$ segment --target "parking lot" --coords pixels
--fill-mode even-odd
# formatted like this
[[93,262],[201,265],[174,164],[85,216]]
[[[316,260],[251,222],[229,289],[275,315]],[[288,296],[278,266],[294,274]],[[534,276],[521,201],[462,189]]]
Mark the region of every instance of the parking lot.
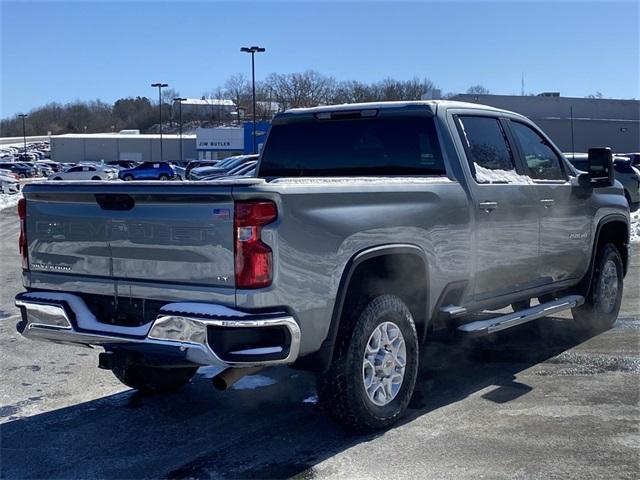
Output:
[[376,435],[354,436],[329,421],[317,406],[311,374],[284,368],[272,368],[238,382],[231,391],[218,392],[209,385],[214,369],[203,369],[185,389],[167,396],[142,396],[124,388],[109,372],[96,369],[98,351],[27,341],[14,332],[17,312],[11,300],[21,288],[16,250],[18,226],[13,208],[0,211],[1,258],[0,337],[0,434],[2,442],[0,474],[3,478],[85,478],[90,477],[135,478],[282,478],[628,478],[640,477],[638,425],[640,421],[640,254],[634,252],[620,316],[615,328],[591,338],[580,337],[566,318],[548,318],[481,342],[431,340],[421,351],[422,368],[407,418],[395,428]]

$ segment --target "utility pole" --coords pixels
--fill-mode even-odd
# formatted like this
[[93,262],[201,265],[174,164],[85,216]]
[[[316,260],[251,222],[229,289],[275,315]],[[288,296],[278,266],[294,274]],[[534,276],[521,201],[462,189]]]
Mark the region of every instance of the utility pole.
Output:
[[254,46],[249,47],[242,47],[241,52],[247,53],[251,53],[252,77],[252,93],[253,115],[253,132],[252,136],[253,142],[253,154],[257,153],[256,142],[256,104],[255,81],[255,62],[254,58],[256,53],[261,53],[266,51],[266,49],[262,47]]
[[29,115],[25,114],[19,114],[18,117],[20,117],[22,120],[23,133],[24,151],[25,157],[27,153],[26,136],[26,129],[25,118]]
[[188,99],[181,97],[173,98],[174,102],[179,102],[179,131],[180,145],[179,143],[180,151],[180,157],[181,167],[184,161],[183,154],[183,141],[182,137],[183,133],[182,107],[182,102]]
[[160,127],[160,162],[163,162],[163,140],[162,133],[163,135],[162,122],[162,88],[169,85],[165,83],[154,83],[150,86],[158,88],[159,102]]

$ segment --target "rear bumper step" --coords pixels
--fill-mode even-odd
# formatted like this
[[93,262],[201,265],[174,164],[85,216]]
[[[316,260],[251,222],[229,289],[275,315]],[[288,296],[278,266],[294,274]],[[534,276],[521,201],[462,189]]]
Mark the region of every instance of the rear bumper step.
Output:
[[461,334],[478,336],[491,334],[503,330],[568,309],[576,307],[584,303],[584,297],[579,295],[570,295],[520,311],[485,320],[475,321],[462,325],[457,328],[457,332]]
[[22,319],[17,326],[18,331],[27,338],[89,347],[124,348],[174,356],[199,365],[217,365],[227,367],[262,366],[293,363],[298,357],[300,345],[300,329],[293,317],[284,312],[261,314],[252,314],[216,304],[192,303],[172,303],[162,306],[154,322],[138,327],[129,327],[105,324],[98,321],[80,297],[71,294],[52,292],[28,292],[17,295],[15,303],[21,309]]

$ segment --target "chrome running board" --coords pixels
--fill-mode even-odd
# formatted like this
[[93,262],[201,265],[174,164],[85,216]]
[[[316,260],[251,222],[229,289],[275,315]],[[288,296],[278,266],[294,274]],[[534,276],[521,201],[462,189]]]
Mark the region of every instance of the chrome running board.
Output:
[[516,312],[485,320],[481,320],[472,322],[462,325],[457,328],[457,332],[461,334],[478,336],[491,334],[503,330],[540,318],[569,309],[576,307],[584,303],[584,297],[579,295],[570,295],[549,302]]

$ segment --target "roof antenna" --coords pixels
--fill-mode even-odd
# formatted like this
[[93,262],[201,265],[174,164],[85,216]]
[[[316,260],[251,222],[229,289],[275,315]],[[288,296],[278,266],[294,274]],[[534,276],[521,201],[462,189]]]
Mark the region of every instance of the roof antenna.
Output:
[[521,81],[521,96],[523,96],[525,95],[524,90],[524,72],[522,72]]

